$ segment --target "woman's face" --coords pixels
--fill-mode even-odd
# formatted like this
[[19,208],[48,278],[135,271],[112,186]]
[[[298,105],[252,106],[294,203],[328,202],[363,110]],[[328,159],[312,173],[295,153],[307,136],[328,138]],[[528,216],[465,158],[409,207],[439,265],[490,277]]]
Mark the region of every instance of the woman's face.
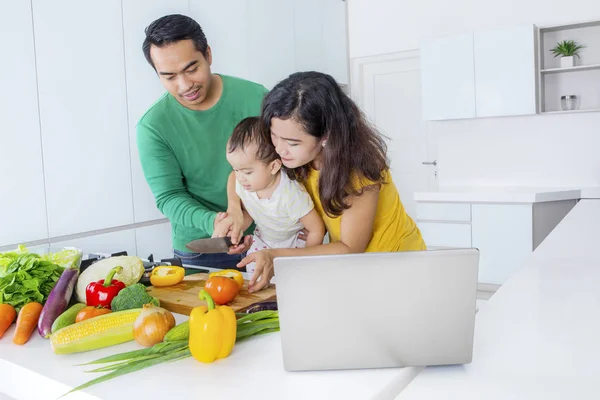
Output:
[[305,165],[316,159],[321,152],[323,140],[315,137],[305,132],[300,124],[293,120],[292,118],[284,120],[277,118],[271,118],[271,139],[274,146],[281,159],[284,166],[291,169]]

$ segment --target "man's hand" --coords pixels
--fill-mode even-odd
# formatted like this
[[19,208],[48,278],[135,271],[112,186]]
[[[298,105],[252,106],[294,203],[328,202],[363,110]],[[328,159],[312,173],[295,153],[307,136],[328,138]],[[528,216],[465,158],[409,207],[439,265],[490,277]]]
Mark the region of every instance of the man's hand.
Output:
[[214,238],[227,236],[227,235],[230,230],[232,223],[232,219],[228,215],[228,214],[224,212],[217,213],[214,223],[214,228],[212,236]]

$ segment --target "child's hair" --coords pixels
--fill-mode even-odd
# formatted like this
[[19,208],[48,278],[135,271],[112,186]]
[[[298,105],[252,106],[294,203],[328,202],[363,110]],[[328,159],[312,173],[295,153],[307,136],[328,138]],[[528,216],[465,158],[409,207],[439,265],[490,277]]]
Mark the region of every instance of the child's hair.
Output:
[[238,150],[244,151],[250,144],[256,144],[257,148],[256,159],[265,163],[269,163],[275,160],[279,159],[279,157],[275,150],[275,148],[270,140],[265,140],[266,138],[261,131],[262,127],[259,117],[247,117],[238,123],[231,136],[228,143],[228,154]]

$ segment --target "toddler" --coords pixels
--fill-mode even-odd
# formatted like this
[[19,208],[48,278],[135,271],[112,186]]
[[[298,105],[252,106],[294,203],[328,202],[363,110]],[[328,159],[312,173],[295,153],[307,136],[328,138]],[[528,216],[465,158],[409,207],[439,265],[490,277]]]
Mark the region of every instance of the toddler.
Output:
[[[324,224],[314,207],[312,199],[302,184],[289,178],[286,173],[282,173],[282,163],[271,142],[261,134],[260,118],[256,117],[248,117],[240,122],[234,130],[227,144],[227,159],[233,169],[228,187],[228,196],[230,201],[239,196],[244,214],[244,231],[254,222],[256,226],[253,236],[253,243],[247,254],[269,248],[295,248],[322,244],[324,236]],[[225,236],[230,228],[230,219],[217,223],[213,236]],[[305,242],[298,237],[302,228],[307,231]],[[247,265],[247,272],[254,273],[254,263]],[[235,194],[231,192],[235,186]]]

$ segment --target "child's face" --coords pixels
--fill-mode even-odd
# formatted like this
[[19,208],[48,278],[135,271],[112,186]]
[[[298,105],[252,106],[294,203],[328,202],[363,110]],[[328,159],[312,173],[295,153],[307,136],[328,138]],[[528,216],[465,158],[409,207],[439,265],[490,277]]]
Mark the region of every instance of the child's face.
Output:
[[280,161],[276,160],[269,163],[265,163],[257,160],[255,156],[257,149],[256,144],[252,144],[243,151],[239,149],[231,153],[227,151],[227,160],[235,171],[237,180],[245,190],[252,192],[260,191],[268,187],[273,181],[280,169]]

